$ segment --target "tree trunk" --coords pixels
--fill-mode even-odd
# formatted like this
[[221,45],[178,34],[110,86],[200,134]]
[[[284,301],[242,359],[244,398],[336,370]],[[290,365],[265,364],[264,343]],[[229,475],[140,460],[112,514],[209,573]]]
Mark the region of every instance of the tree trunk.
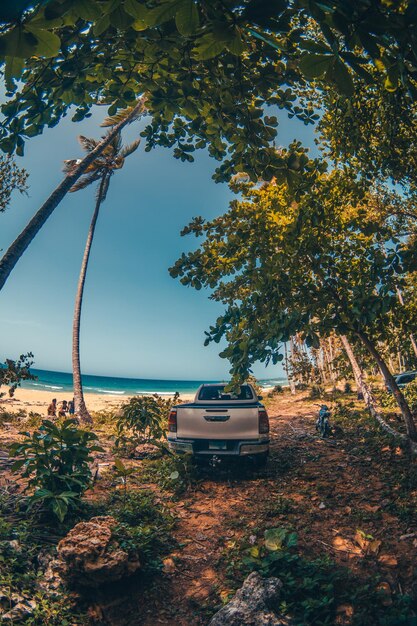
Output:
[[85,403],[82,384],[80,361],[80,330],[81,314],[85,282],[92,242],[93,241],[96,224],[103,196],[103,190],[106,183],[106,173],[101,180],[97,197],[95,208],[89,229],[80,271],[74,309],[73,328],[72,355],[73,383],[75,411],[81,421],[91,423],[92,419],[89,413]]
[[10,246],[0,261],[0,290],[2,289],[9,276],[19,259],[30,244],[43,225],[53,212],[70,189],[85,172],[90,164],[98,157],[120,131],[131,121],[136,117],[141,110],[145,110],[145,101],[142,97],[139,102],[125,118],[113,127],[103,140],[89,153],[82,159],[71,175],[67,175],[53,192],[27,225]]
[[392,392],[399,407],[405,423],[407,433],[410,439],[415,442],[417,441],[417,432],[413,417],[409,407],[404,397],[393,376],[387,366],[384,360],[374,345],[364,332],[357,331],[358,336],[371,355],[373,356],[387,385]]
[[[414,354],[417,358],[417,346],[415,338],[413,333],[410,333],[409,337],[410,339],[411,345],[414,352]],[[397,287],[396,289],[399,301],[402,306],[404,306],[404,301],[403,296],[401,290]]]
[[288,358],[287,345],[285,341],[284,345],[285,355],[285,359],[284,361],[285,365],[285,369],[291,392],[292,395],[295,395],[296,391],[294,382],[292,378],[289,374]]
[[376,407],[376,400],[372,392],[364,378],[362,370],[357,360],[349,341],[346,336],[342,335],[341,340],[346,353],[350,362],[356,383],[358,389],[362,394],[370,414],[375,418],[384,430],[397,439],[408,442],[408,438],[391,427],[382,417],[379,413]]

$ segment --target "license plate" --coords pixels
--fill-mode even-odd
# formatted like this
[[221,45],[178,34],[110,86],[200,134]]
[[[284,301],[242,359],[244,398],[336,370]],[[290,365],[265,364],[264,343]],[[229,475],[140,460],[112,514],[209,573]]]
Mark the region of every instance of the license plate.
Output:
[[227,450],[227,442],[211,441],[209,443],[209,450]]

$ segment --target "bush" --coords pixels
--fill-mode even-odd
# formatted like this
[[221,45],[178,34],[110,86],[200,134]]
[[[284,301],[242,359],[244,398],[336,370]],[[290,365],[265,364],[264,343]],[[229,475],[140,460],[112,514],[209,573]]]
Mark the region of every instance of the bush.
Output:
[[352,387],[351,383],[347,382],[346,382],[344,386],[344,392],[345,394],[349,394],[352,393]]
[[310,390],[309,397],[311,399],[318,399],[322,397],[324,393],[324,392],[323,388],[319,385],[312,385]]
[[22,476],[29,479],[27,488],[34,487],[34,491],[30,498],[31,506],[39,502],[55,514],[61,523],[70,508],[76,508],[85,490],[90,486],[92,477],[89,464],[93,459],[91,452],[104,450],[96,444],[97,437],[94,433],[78,428],[74,419],[68,419],[59,424],[55,424],[49,420],[44,420],[38,431],[19,433],[26,436],[22,443],[16,443],[11,446],[10,451],[11,456],[15,459],[11,470],[15,472],[20,471]]
[[177,498],[192,488],[198,481],[198,472],[193,458],[191,454],[177,455],[170,454],[169,456],[149,463],[146,468],[144,474],[144,478],[155,481],[161,488],[172,493]]
[[140,490],[123,495],[119,492],[112,492],[104,502],[94,505],[94,515],[111,515],[119,522],[113,533],[121,548],[131,554],[139,555],[142,567],[147,570],[158,569],[161,565],[160,557],[168,552],[173,546],[173,540],[170,533],[175,523],[175,519],[168,509],[158,502],[154,494],[148,490]]
[[160,445],[162,439],[165,438],[165,434],[168,412],[178,401],[180,394],[176,393],[173,398],[163,398],[157,394],[150,396],[137,396],[132,398],[129,402],[122,406],[116,422],[116,430],[117,434],[115,444],[117,448],[125,448],[126,451],[133,451],[139,444],[146,443],[151,443],[156,445]]

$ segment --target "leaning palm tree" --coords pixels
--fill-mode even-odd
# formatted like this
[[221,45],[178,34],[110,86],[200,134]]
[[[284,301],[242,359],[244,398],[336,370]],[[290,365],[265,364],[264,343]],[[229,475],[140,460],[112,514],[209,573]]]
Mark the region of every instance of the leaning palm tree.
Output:
[[[90,225],[83,257],[79,278],[75,302],[73,328],[72,360],[75,412],[82,421],[91,423],[91,418],[85,403],[82,384],[80,361],[80,348],[79,344],[80,334],[80,325],[84,288],[90,253],[97,220],[101,205],[106,198],[111,178],[115,171],[123,167],[126,157],[133,153],[139,146],[140,139],[122,148],[121,134],[117,133],[111,140],[102,152],[89,165],[83,174],[71,188],[69,192],[75,192],[85,188],[98,180],[98,185],[94,212]],[[101,142],[80,135],[79,140],[84,150],[88,153],[93,152]],[[64,172],[69,176],[78,165],[78,160],[67,160],[64,166]]]
[[34,238],[70,189],[86,171],[91,164],[102,152],[111,141],[124,127],[147,113],[146,102],[146,96],[142,96],[136,104],[121,111],[114,116],[106,119],[102,125],[111,127],[109,133],[97,144],[95,149],[77,162],[76,166],[64,178],[9,247],[0,260],[0,290],[2,289],[13,269]]

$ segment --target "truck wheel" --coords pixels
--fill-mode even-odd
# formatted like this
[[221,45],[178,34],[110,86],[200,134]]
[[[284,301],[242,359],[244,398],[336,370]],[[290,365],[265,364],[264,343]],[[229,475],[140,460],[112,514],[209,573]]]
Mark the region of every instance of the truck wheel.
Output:
[[268,460],[269,452],[263,452],[254,456],[254,460],[256,468],[261,468],[265,466]]

